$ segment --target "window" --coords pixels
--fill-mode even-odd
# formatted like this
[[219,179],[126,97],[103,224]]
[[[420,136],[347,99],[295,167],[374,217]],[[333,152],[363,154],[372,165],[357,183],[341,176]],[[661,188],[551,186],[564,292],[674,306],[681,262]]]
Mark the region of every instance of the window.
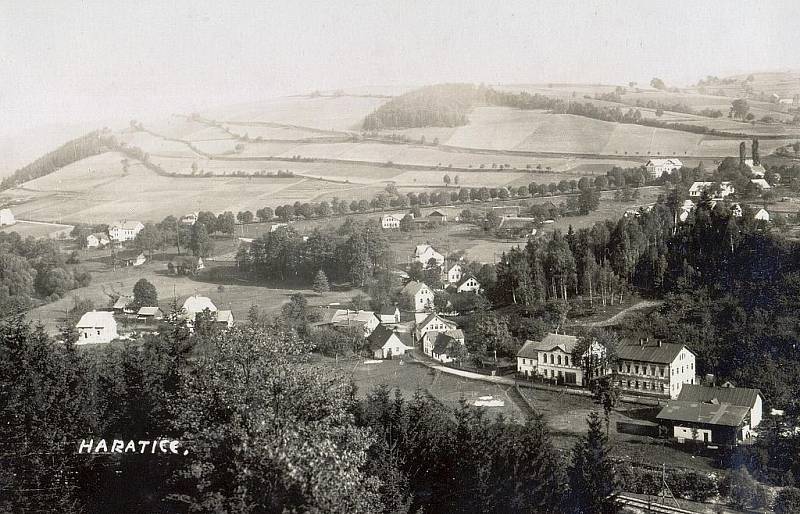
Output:
[[560,365],[562,364],[562,360],[560,355],[558,355],[557,358],[557,364]]
[[660,373],[660,377],[664,378],[664,368],[662,367],[659,368]]
[[569,356],[565,356],[565,363],[564,361],[565,366],[569,366],[570,365],[569,362]]
[[98,330],[96,331],[98,336],[102,335],[101,334],[101,330]]
[[554,364],[554,355],[552,354],[550,354],[550,364]]
[[631,368],[630,364],[627,364],[627,373],[630,373],[631,372]]
[[637,364],[635,367],[635,374],[639,375],[639,367]]

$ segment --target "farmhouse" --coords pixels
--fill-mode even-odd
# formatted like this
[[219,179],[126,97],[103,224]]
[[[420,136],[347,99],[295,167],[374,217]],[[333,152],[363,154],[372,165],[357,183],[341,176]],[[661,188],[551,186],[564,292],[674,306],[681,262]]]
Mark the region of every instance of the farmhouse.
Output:
[[765,179],[761,178],[758,178],[754,179],[750,179],[750,182],[755,185],[761,190],[764,191],[772,189],[772,187]]
[[639,343],[630,343],[621,345],[617,351],[618,364],[617,375],[619,380],[618,384],[621,390],[667,397],[677,398],[685,384],[695,384],[695,355],[682,344],[640,339]]
[[98,232],[91,234],[86,237],[86,248],[100,248],[105,246],[109,244],[110,240],[106,234]]
[[6,208],[0,210],[0,226],[4,226],[15,225],[16,221],[13,214],[11,210]]
[[435,250],[431,245],[427,244],[415,246],[413,258],[416,261],[421,263],[423,267],[427,268],[431,259],[435,260],[437,266],[443,266],[445,259],[443,255]]
[[536,227],[537,219],[532,217],[509,217],[506,216],[502,217],[498,226],[498,230],[507,231],[516,235],[535,235],[537,232]]
[[126,250],[119,252],[113,257],[117,263],[123,266],[140,266],[146,262],[146,256],[141,250]]
[[421,282],[411,281],[401,290],[401,295],[407,298],[414,311],[423,311],[426,309],[433,307],[434,294],[427,285]]
[[84,314],[76,325],[79,334],[79,338],[76,344],[84,344],[107,343],[118,337],[117,328],[117,324],[112,312],[104,311],[91,311]]
[[400,222],[402,218],[401,216],[390,214],[388,214],[381,217],[380,222],[381,220],[381,227],[384,229],[398,229],[400,226]]
[[116,222],[111,225],[109,229],[109,236],[111,241],[118,242],[130,241],[135,239],[137,234],[145,227],[140,221],[123,221],[121,222]]
[[133,314],[137,312],[127,307],[133,303],[133,297],[123,295],[118,297],[112,307],[113,312],[116,314]]
[[204,264],[201,257],[191,256],[176,256],[166,265],[170,274],[179,275],[194,275],[204,268]]
[[[718,183],[712,182],[694,182],[689,190],[689,197],[700,197],[703,191],[708,190],[710,194],[716,198],[724,198],[735,192],[735,189],[731,182],[722,182]],[[717,183],[719,187],[719,190],[717,194],[716,187]]]
[[361,327],[365,337],[370,335],[380,324],[380,320],[376,314],[372,311],[365,311],[361,310],[355,311],[338,309],[333,314],[330,323],[334,328],[340,328]]
[[454,284],[459,283],[463,275],[463,268],[459,263],[455,263],[446,271],[447,281],[450,284]]
[[[549,333],[540,341],[527,341],[517,354],[517,367],[518,371],[529,376],[538,376],[559,383],[577,385],[585,385],[584,371],[580,363],[574,363],[572,354],[578,342],[577,337],[568,335]],[[591,357],[596,358],[602,357],[605,353],[605,348],[597,342],[593,342],[590,348],[584,353],[583,358]]]
[[670,400],[657,416],[660,424],[670,430],[672,435],[679,443],[695,440],[710,445],[720,445],[731,446],[749,440],[756,435],[753,430],[761,423],[763,399],[759,390],[733,387],[708,387],[700,385],[686,385],[676,400]]
[[646,170],[652,179],[660,178],[664,173],[668,174],[680,169],[684,164],[678,159],[650,159],[645,165]]
[[395,305],[391,306],[386,306],[382,307],[379,313],[380,324],[395,324],[400,323],[400,313],[399,308]]
[[428,221],[435,223],[445,223],[447,220],[447,215],[438,210],[434,210],[434,211],[428,214],[427,217]]
[[474,275],[468,275],[461,280],[456,287],[457,292],[471,292],[476,293],[481,290],[481,286],[477,279],[476,279]]
[[397,331],[383,326],[379,326],[368,336],[367,340],[370,349],[373,353],[373,357],[377,359],[390,359],[394,357],[403,355],[409,350],[413,349],[413,343],[410,334]]
[[149,307],[141,307],[137,314],[137,319],[145,321],[158,320],[163,320],[163,313],[158,306],[151,306]]
[[190,213],[184,216],[180,220],[182,224],[189,225],[194,225],[197,221],[199,217],[199,213],[195,212],[194,213]]

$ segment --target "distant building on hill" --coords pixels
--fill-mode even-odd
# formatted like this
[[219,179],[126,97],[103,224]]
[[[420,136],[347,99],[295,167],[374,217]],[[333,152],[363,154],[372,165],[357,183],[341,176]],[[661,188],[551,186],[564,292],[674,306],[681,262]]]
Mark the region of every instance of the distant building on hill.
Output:
[[670,158],[664,159],[651,159],[644,165],[651,179],[659,179],[664,173],[669,174],[683,167],[683,163],[678,159]]
[[[714,198],[724,198],[736,192],[732,182],[722,182],[718,183],[712,182],[694,182],[689,190],[689,196],[695,198],[700,197],[704,191],[708,190]],[[719,191],[716,190],[718,184]]]
[[0,210],[0,226],[7,226],[14,225],[16,222],[15,218],[11,210],[7,208]]

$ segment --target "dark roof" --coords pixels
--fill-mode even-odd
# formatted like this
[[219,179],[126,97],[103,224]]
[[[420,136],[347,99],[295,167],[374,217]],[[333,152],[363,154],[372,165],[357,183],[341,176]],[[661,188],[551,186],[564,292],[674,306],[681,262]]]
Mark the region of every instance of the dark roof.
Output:
[[670,400],[657,416],[657,419],[691,422],[715,425],[737,427],[742,424],[749,411],[747,407],[738,406],[727,403],[709,403],[675,400]]
[[469,275],[464,275],[460,281],[456,284],[456,287],[459,287],[468,281],[468,280],[473,279],[480,285],[480,281],[472,274],[467,274]]
[[696,402],[710,402],[716,399],[720,403],[725,403],[737,406],[750,408],[754,407],[757,398],[760,394],[759,389],[754,389],[730,387],[710,387],[699,385],[685,384],[682,388],[677,400]]
[[388,341],[392,335],[396,335],[405,346],[413,347],[413,339],[409,333],[394,331],[380,324],[367,338],[370,348],[373,350],[381,349]]
[[538,350],[537,348],[538,342],[528,340],[517,353],[517,357],[523,358],[538,359]]
[[195,256],[176,256],[169,262],[175,266],[196,266],[200,262],[200,258]]
[[134,260],[144,253],[138,249],[130,249],[126,250],[123,250],[116,253],[116,258],[120,260]]
[[643,344],[629,342],[622,345],[617,349],[617,358],[624,360],[631,360],[641,362],[667,364],[671,363],[685,346],[679,343],[653,342],[647,342]]
[[455,345],[461,345],[460,341],[459,341],[448,335],[444,333],[438,333],[433,348],[432,352],[438,355],[452,353],[449,349],[458,347]]
[[531,344],[527,351],[549,351],[557,347],[561,347],[564,352],[569,354],[571,354],[577,343],[577,337],[569,335],[548,333],[541,341],[527,341],[525,345]]
[[436,313],[435,312],[431,312],[424,318],[422,322],[419,323],[419,327],[423,327],[429,323],[429,322],[438,317],[443,323],[457,327],[457,324],[453,321],[443,318]]
[[446,214],[443,213],[437,210],[435,210],[428,214],[427,217],[446,217]]

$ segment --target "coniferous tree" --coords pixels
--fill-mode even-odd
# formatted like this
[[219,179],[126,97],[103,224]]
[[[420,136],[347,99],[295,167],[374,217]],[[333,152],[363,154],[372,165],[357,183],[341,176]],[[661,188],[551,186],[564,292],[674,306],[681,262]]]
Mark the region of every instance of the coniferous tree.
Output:
[[588,427],[588,433],[580,439],[573,449],[572,462],[568,472],[572,500],[576,511],[585,514],[602,514],[608,512],[612,504],[612,496],[617,490],[617,480],[613,462],[610,457],[607,437],[602,428],[602,421],[597,412],[592,411],[587,418]]

